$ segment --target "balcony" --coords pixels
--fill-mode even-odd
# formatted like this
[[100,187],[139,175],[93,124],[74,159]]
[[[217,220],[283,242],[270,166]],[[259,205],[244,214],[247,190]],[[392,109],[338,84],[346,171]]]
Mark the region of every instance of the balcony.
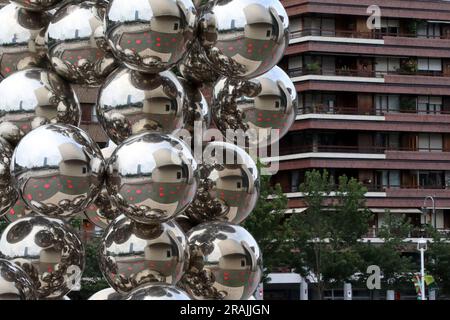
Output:
[[319,28],[311,28],[305,29],[290,32],[290,39],[296,39],[304,37],[313,36],[323,37],[344,38],[369,39],[382,39],[386,37],[406,38],[427,39],[450,39],[449,35],[441,35],[437,36],[433,35],[429,35],[418,37],[416,33],[398,33],[382,32],[379,30],[366,31],[346,30],[342,30]]
[[400,106],[397,108],[390,107],[376,108],[365,109],[363,110],[357,107],[332,106],[325,104],[315,104],[317,105],[306,106],[298,108],[298,115],[313,114],[322,114],[345,115],[367,115],[380,116],[388,114],[404,114],[429,115],[450,115],[450,110],[436,110],[438,109],[419,110],[416,108],[403,108]]
[[420,76],[439,77],[443,77],[443,71],[422,71],[412,72],[404,70],[399,69],[394,71],[379,71],[367,70],[353,69],[344,67],[338,68],[310,68],[304,67],[306,68],[293,68],[288,70],[288,73],[291,78],[301,77],[311,75],[329,76],[346,77],[352,77],[375,78],[382,78],[388,75]]

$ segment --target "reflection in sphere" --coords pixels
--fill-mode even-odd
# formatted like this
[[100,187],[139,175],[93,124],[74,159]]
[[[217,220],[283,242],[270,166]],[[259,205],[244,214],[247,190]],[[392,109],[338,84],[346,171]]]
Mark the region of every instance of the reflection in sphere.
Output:
[[110,139],[115,143],[119,144],[132,135],[144,132],[151,131],[166,133],[171,133],[183,126],[183,110],[186,98],[183,87],[177,77],[169,70],[156,75],[143,74],[124,68],[111,74],[101,88],[99,93],[97,105],[97,115],[100,123]]
[[[297,92],[294,85],[287,74],[277,66],[268,72],[252,80],[236,82],[223,78],[216,83],[213,96],[213,115],[215,123],[221,132],[226,135],[227,130],[243,130],[249,132],[249,137],[248,144],[252,146],[258,146],[263,147],[274,143],[283,137],[287,133],[294,122],[297,109]],[[274,135],[272,131],[277,132]]]
[[192,228],[199,224],[197,221],[195,221],[183,213],[183,214],[178,215],[173,219],[183,231],[183,232],[187,234]]
[[31,280],[29,276],[19,267],[12,262],[2,259],[0,259],[0,300],[36,300],[37,297],[35,289]]
[[183,300],[191,300],[187,293],[180,289],[174,286],[167,285],[161,284],[150,284],[138,288],[134,290],[125,297],[124,300],[176,300],[174,301]]
[[196,87],[184,79],[183,78],[179,78],[182,85],[186,94],[186,101],[184,109],[184,125],[183,129],[188,130],[192,137],[194,137],[194,129],[197,124],[198,129],[197,130],[201,128],[204,132],[210,127],[211,121],[211,116],[207,101],[201,91]]
[[0,9],[0,19],[2,26],[0,29],[0,76],[6,77],[18,70],[22,70],[31,67],[45,67],[47,63],[44,39],[45,31],[49,22],[50,17],[47,13],[33,12],[28,11],[13,4],[10,4]]
[[60,217],[69,217],[86,209],[89,204],[99,193],[103,182],[105,165],[100,149],[85,132],[78,128],[69,125],[49,124],[32,131],[21,140],[13,155],[11,173],[15,186],[26,205],[39,214]]
[[88,300],[122,300],[122,296],[113,289],[111,288],[108,288],[101,290],[93,294]]
[[229,1],[218,1],[212,6],[208,6],[203,9],[199,21],[199,37],[209,64],[213,69],[224,76],[232,78],[247,79],[253,78],[267,72],[279,62],[283,56],[289,42],[289,23],[288,16],[282,4],[277,0],[231,0]]
[[[21,218],[34,214],[32,211],[19,196],[16,202],[15,202],[13,206],[9,208],[4,216],[5,219],[10,223],[11,223]],[[17,193],[13,188],[12,190],[17,194]]]
[[179,70],[182,76],[189,81],[196,84],[200,86],[206,84],[212,84],[217,81],[220,76],[218,73],[213,70],[207,62],[207,60],[202,51],[199,44],[196,41],[192,47],[192,48],[184,58],[179,64]]
[[60,4],[63,0],[11,0],[11,2],[15,3],[24,8],[31,11],[46,11],[54,8]]
[[33,282],[40,299],[45,298],[56,298],[64,296],[77,284],[81,277],[84,267],[84,249],[82,244],[75,231],[68,225],[61,220],[39,216],[22,218],[11,224],[6,228],[1,236],[0,243],[0,255],[20,266],[26,272]]
[[107,39],[112,50],[116,57],[128,67],[135,70],[147,73],[157,73],[169,69],[179,62],[189,49],[194,37],[194,30],[196,23],[196,9],[190,0],[111,0],[105,18]]
[[171,219],[181,212],[190,204],[194,197],[197,189],[197,163],[185,143],[178,139],[169,135],[154,133],[144,133],[131,137],[118,147],[109,160],[106,185],[109,193],[117,206],[130,218],[143,223],[159,223]]
[[120,210],[116,207],[112,201],[110,196],[107,191],[105,187],[103,187],[102,190],[94,201],[89,205],[85,211],[85,214],[89,221],[99,228],[104,229],[116,218],[121,214]]
[[189,271],[187,271],[182,281],[183,286],[191,297],[196,300],[211,299],[238,300],[246,300],[254,293],[261,279],[262,271],[262,256],[258,245],[253,237],[243,227],[223,222],[208,222],[200,225],[192,229],[188,234],[188,240],[190,255]]
[[105,232],[100,249],[100,267],[105,278],[116,291],[123,294],[128,293],[139,286],[147,283],[160,282],[175,285],[181,278],[186,268],[189,256],[186,237],[178,225],[172,221],[153,225],[138,223],[122,215],[111,223]]
[[253,210],[257,202],[259,195],[259,179],[258,170],[256,164],[250,156],[242,149],[232,144],[224,142],[212,142],[207,144],[203,153],[203,162],[199,168],[200,176],[199,183],[199,187],[194,200],[189,207],[185,210],[184,214],[197,221],[204,222],[216,220],[225,221],[238,224],[244,220]]
[[17,192],[13,188],[11,179],[10,170],[11,159],[13,151],[9,143],[4,140],[5,139],[0,138],[0,217],[10,212],[11,207],[15,204],[18,198]]
[[32,68],[17,72],[0,82],[0,136],[15,146],[24,135],[33,129],[48,123],[62,123],[78,126],[81,118],[81,111],[79,103],[74,91],[66,82],[55,73],[47,70],[36,68]]
[[102,18],[102,8],[92,1],[84,1],[86,2],[73,4],[69,3],[58,10],[52,18],[46,33],[46,42],[51,63],[57,73],[68,80],[77,84],[94,85],[98,85],[102,83],[108,74],[112,72],[117,65],[111,53],[109,53],[104,34]]

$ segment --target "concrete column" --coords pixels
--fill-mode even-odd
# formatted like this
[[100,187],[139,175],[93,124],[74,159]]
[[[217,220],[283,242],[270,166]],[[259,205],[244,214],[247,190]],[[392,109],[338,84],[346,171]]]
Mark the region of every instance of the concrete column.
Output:
[[395,291],[393,290],[387,290],[386,293],[386,300],[395,300]]
[[345,283],[344,286],[344,300],[352,300],[352,287],[351,283]]
[[308,300],[308,283],[304,280],[302,280],[300,284],[300,300]]

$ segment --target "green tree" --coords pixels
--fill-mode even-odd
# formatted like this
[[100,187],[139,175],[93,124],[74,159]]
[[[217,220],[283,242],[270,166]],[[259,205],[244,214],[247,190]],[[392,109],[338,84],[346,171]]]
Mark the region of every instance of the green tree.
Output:
[[[393,214],[386,210],[383,221],[378,233],[378,237],[384,241],[380,244],[366,243],[361,243],[358,247],[358,252],[362,260],[360,268],[362,274],[365,274],[368,266],[373,265],[379,266],[382,274],[382,288],[397,290],[407,285],[411,285],[411,272],[415,271],[413,262],[411,258],[402,254],[411,248],[411,243],[406,243],[404,239],[408,238],[413,228],[409,219],[403,215]],[[367,279],[364,276],[364,281]]]
[[[274,268],[282,266],[285,258],[287,237],[287,229],[285,221],[285,212],[287,208],[288,201],[281,189],[279,185],[272,187],[270,181],[270,176],[264,175],[260,179],[260,193],[259,200],[255,208],[251,214],[242,225],[245,229],[249,231],[258,243],[263,255],[264,273],[264,280],[267,280],[267,274],[273,271]],[[259,169],[262,167],[259,163]]]
[[358,182],[354,179],[349,179],[345,176],[339,177],[339,182],[336,188],[334,184],[326,170],[322,172],[315,170],[306,173],[305,182],[301,184],[300,189],[304,194],[304,200],[308,208],[303,214],[294,214],[289,221],[289,226],[291,241],[291,250],[296,253],[292,255],[294,269],[304,276],[311,274],[315,275],[317,282],[316,288],[318,297],[323,300],[323,294],[326,287],[337,285],[349,280],[358,270],[360,259],[355,250],[358,241],[367,231],[369,216],[365,203],[364,195],[367,190]]

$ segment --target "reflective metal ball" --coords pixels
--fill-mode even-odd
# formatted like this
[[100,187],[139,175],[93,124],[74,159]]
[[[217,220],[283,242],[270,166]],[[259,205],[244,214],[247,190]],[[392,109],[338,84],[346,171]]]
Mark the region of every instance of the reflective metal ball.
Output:
[[192,229],[188,234],[188,240],[190,255],[189,269],[183,278],[182,285],[193,299],[199,300],[208,299],[241,300],[246,300],[254,293],[261,279],[262,271],[262,259],[260,250],[254,238],[243,227],[223,222],[208,222],[200,225]]
[[9,225],[4,231],[0,239],[0,255],[18,265],[26,272],[33,282],[39,298],[56,298],[64,296],[77,284],[81,277],[84,267],[84,248],[76,232],[67,224],[61,220],[39,216],[20,219]]
[[263,147],[274,143],[283,137],[287,133],[294,122],[297,111],[297,92],[294,85],[287,74],[280,68],[276,66],[268,72],[254,79],[246,81],[233,81],[229,79],[223,78],[217,82],[214,88],[213,99],[213,115],[215,123],[221,132],[226,136],[227,130],[241,130],[249,132],[248,145]]
[[117,65],[115,60],[107,45],[103,27],[102,7],[98,5],[93,1],[86,1],[81,3],[68,3],[57,11],[51,20],[46,33],[46,44],[48,48],[48,55],[53,67],[57,73],[66,79],[77,84],[92,85],[99,85],[104,82],[105,78],[109,74],[115,69]]
[[85,211],[85,214],[89,221],[99,228],[104,229],[116,218],[122,213],[114,204],[112,200],[105,187],[103,187],[102,190],[94,201],[89,205]]
[[25,203],[18,195],[17,191],[12,188],[15,193],[16,193],[18,198],[16,202],[14,203],[12,207],[10,207],[6,214],[5,213],[4,217],[9,223],[11,223],[21,218],[34,214],[31,209],[29,209],[27,205]]
[[212,142],[206,145],[203,154],[203,162],[199,167],[200,177],[198,190],[194,199],[190,206],[185,210],[184,214],[196,221],[203,222],[218,220],[225,221],[238,224],[245,220],[255,207],[259,196],[259,178],[258,169],[255,162],[244,150],[237,146],[226,142]]
[[150,224],[163,222],[171,219],[181,212],[190,204],[194,197],[197,189],[197,162],[184,142],[169,135],[154,133],[144,133],[132,137],[119,146],[109,160],[106,185],[109,193],[117,206],[130,218],[140,222]]
[[32,12],[19,7],[14,4],[10,4],[0,9],[0,19],[2,26],[0,29],[0,75],[5,78],[16,71],[25,69],[31,67],[46,67],[48,63],[46,56],[46,50],[44,42],[45,31],[49,23],[50,15],[46,13]]
[[0,300],[36,300],[37,298],[36,292],[33,284],[29,276],[19,267],[12,262],[2,259],[0,259]]
[[199,224],[197,221],[195,221],[183,213],[179,215],[178,215],[173,219],[183,231],[183,232],[187,234],[192,228]]
[[122,296],[113,289],[111,288],[108,288],[101,290],[93,294],[88,300],[122,300]]
[[160,282],[175,285],[181,278],[187,266],[189,256],[186,237],[178,225],[172,221],[153,225],[138,223],[122,215],[111,223],[105,232],[100,249],[100,267],[105,278],[113,289],[122,294],[128,293],[140,286],[147,283]]
[[[54,72],[37,68],[32,68],[16,72],[0,82],[0,136],[15,146],[24,135],[33,129],[48,123],[59,123],[70,124],[78,126],[81,118],[81,111],[79,103],[74,91],[67,83]],[[38,143],[41,145],[42,141]]]
[[59,5],[63,0],[11,0],[11,2],[15,3],[24,8],[31,11],[47,11],[52,9]]
[[0,217],[10,212],[11,207],[15,204],[18,198],[18,194],[12,185],[11,177],[10,172],[10,167],[13,150],[9,143],[4,140],[5,139],[0,138]]
[[196,26],[196,10],[191,0],[110,0],[105,20],[106,26],[106,36],[112,50],[118,59],[128,67],[135,70],[148,73],[157,73],[169,69],[179,62],[189,49],[194,37],[194,30]]
[[78,128],[68,125],[50,124],[38,128],[32,131],[23,138],[17,147],[13,155],[11,165],[11,173],[15,187],[26,204],[34,211],[39,214],[65,218],[85,210],[90,203],[100,192],[104,179],[105,164],[99,148],[85,132]]
[[277,0],[231,0],[229,1],[217,1],[215,5],[206,7],[201,13],[199,20],[199,37],[210,66],[216,71],[227,77],[245,79],[254,78],[268,71],[280,61],[289,43],[289,21],[288,16],[282,4]]
[[193,131],[201,129],[204,133],[210,126],[211,122],[211,114],[206,100],[199,88],[182,78],[179,79],[182,85],[186,94],[186,102],[184,106],[184,125],[183,129],[187,130],[190,134],[193,139],[195,132]]
[[132,135],[148,131],[154,131],[166,133],[171,133],[183,126],[183,110],[185,103],[185,94],[182,86],[176,75],[169,70],[156,75],[143,74],[124,68],[111,74],[101,88],[99,94],[97,104],[97,118],[110,139],[118,145]]
[[138,288],[134,290],[126,296],[123,300],[177,300],[191,300],[187,293],[179,288],[172,286],[161,284],[150,284]]
[[189,81],[198,85],[207,85],[215,83],[219,79],[220,75],[209,65],[207,60],[199,44],[196,41],[188,53],[179,64],[179,70],[182,76]]

